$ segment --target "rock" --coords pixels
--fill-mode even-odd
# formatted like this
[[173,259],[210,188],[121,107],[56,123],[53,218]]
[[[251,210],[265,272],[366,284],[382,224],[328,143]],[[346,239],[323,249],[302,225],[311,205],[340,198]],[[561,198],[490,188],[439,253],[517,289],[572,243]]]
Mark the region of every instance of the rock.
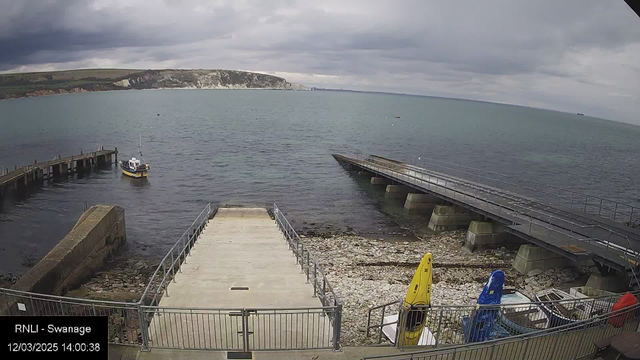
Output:
[[532,277],[538,275],[542,273],[542,270],[540,269],[534,269],[530,271],[527,274],[527,276]]

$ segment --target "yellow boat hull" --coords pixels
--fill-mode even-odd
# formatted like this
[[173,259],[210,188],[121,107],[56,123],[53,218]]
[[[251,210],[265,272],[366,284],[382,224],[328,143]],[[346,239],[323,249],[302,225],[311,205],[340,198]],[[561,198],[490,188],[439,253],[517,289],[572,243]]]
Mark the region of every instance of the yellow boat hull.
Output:
[[139,172],[130,172],[124,169],[122,169],[124,175],[134,178],[146,178],[148,173],[147,171]]
[[403,339],[399,339],[405,346],[418,345],[425,324],[426,316],[425,310],[430,304],[430,300],[432,280],[432,254],[427,252],[423,257],[414,275],[403,304],[403,316],[401,321],[400,328]]

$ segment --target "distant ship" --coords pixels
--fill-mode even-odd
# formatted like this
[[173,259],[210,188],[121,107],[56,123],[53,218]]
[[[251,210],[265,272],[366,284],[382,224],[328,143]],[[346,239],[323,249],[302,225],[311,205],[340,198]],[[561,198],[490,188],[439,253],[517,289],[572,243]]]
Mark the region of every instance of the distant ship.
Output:
[[584,115],[583,113],[577,113],[577,115],[581,116],[585,116]]

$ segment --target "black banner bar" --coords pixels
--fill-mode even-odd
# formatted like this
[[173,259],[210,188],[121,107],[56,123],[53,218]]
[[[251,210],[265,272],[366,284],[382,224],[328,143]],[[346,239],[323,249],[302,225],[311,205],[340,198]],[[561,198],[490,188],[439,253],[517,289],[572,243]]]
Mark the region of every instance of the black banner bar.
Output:
[[81,359],[108,360],[108,316],[0,316],[0,359],[50,359],[54,358],[67,359]]

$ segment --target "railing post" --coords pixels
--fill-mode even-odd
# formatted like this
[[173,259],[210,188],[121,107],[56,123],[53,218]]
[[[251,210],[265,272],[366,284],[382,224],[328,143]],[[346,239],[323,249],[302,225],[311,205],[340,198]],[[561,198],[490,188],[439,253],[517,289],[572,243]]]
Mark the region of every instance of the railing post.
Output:
[[614,216],[613,221],[617,220],[616,219],[618,204],[618,202],[616,202],[616,204],[614,212]]
[[326,276],[323,276],[322,296],[322,301],[321,301],[324,306],[327,306],[325,305],[326,289]]
[[175,284],[175,270],[174,265],[173,267],[174,261],[173,250],[171,250],[171,262],[172,278],[172,279]]
[[[380,325],[379,330],[379,336],[378,343],[379,345],[382,341],[382,337],[383,331],[382,333],[384,323],[384,319],[386,310],[386,306],[383,306],[382,308],[382,312]],[[369,329],[366,330],[369,331]]]
[[334,334],[333,332],[334,337],[333,342],[333,350],[335,351],[339,351],[340,349],[340,341],[342,310],[342,306],[343,305],[339,304],[334,309],[335,312],[334,317],[334,322],[333,326]]
[[185,244],[184,235],[180,238],[182,238],[182,250],[179,252],[183,253],[182,257],[184,265],[185,264],[187,264],[187,260]]
[[629,221],[630,225],[634,225],[632,224],[633,216],[633,215],[635,207],[632,207],[631,210]]
[[488,360],[492,360],[493,358],[493,356],[495,348],[495,344],[494,342],[491,346],[490,352]]
[[[162,262],[163,268],[163,274],[164,272],[163,278],[166,277],[166,266],[163,259],[163,264]],[[165,288],[165,294],[168,298],[169,297],[169,293],[168,289],[169,285],[166,285]],[[162,282],[161,286],[161,288],[164,283],[164,280],[163,283]]]
[[[300,264],[301,268],[301,273],[304,274],[304,244],[298,243],[297,246],[298,252],[296,255],[296,262]],[[302,260],[300,260],[300,255],[302,258]]]
[[306,283],[308,284],[309,282],[310,267],[309,269],[310,254],[309,251],[307,251],[307,258],[306,275],[306,279],[307,277]]
[[145,324],[146,322],[144,316],[145,316],[142,307],[141,303],[139,301],[137,308],[139,319],[139,325],[142,338],[142,351],[148,351],[148,337],[147,330]]
[[242,312],[242,325],[243,347],[243,351],[245,352],[249,352],[249,340],[248,335],[249,337],[248,326],[248,319],[249,313],[247,309],[243,309]]
[[437,348],[439,344],[439,340],[441,331],[441,327],[443,314],[444,309],[440,309],[440,313],[438,321],[438,325],[435,340],[435,348]]
[[602,205],[603,200],[604,199],[600,198],[599,210],[598,215],[601,215]]
[[583,211],[583,213],[586,213],[587,206],[588,200],[588,195],[585,195],[585,203]]
[[314,291],[313,296],[315,297],[317,294],[317,263],[314,262],[314,266],[313,281],[313,285]]
[[571,209],[573,205],[573,201],[574,195],[575,194],[572,190],[571,199],[570,207]]

